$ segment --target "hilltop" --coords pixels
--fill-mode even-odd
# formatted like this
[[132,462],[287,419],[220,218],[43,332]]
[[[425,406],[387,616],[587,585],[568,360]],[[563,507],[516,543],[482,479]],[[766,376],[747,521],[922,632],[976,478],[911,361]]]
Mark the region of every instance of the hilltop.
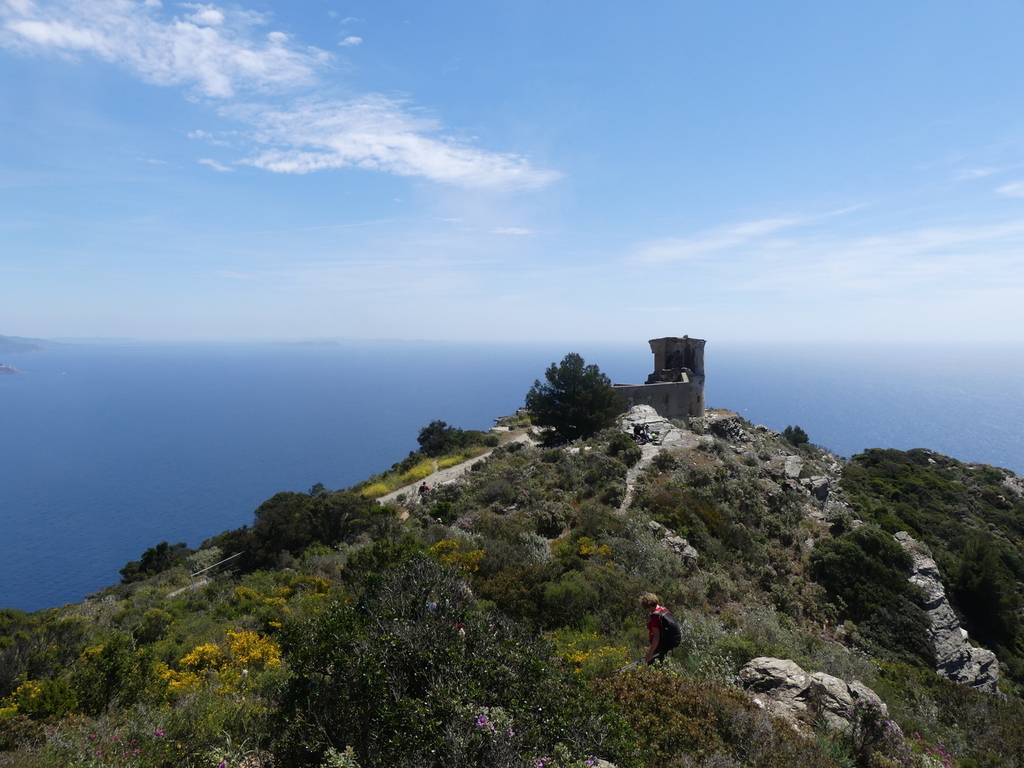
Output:
[[[33,766],[472,766],[761,766],[1024,766],[1024,648],[1020,623],[1024,574],[1024,482],[1013,473],[924,451],[871,450],[848,461],[810,443],[801,429],[778,433],[723,410],[670,422],[641,405],[615,426],[583,439],[549,447],[523,416],[504,421],[491,435],[428,424],[425,448],[352,489],[277,494],[257,508],[253,525],[214,536],[196,550],[163,542],[123,569],[124,582],[78,604],[32,614],[0,613],[0,765]],[[681,622],[684,641],[663,666],[635,667],[647,639],[636,595],[656,591]],[[411,491],[379,504],[377,497],[462,461],[473,465],[422,495]],[[631,436],[635,424],[646,424],[651,441],[639,446]]]

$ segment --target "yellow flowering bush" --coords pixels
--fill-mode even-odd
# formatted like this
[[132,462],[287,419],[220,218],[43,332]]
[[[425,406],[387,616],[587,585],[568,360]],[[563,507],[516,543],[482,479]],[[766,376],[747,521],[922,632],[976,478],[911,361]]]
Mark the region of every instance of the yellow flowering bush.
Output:
[[595,555],[603,557],[611,557],[612,551],[610,547],[606,544],[598,545],[592,538],[585,536],[581,536],[577,543],[577,551],[580,556],[585,558],[594,556]]
[[594,632],[580,631],[569,629],[555,631],[551,637],[556,649],[557,655],[568,663],[576,673],[589,677],[603,676],[613,672],[629,663],[629,650],[626,646],[609,645],[606,639]]
[[467,549],[461,541],[454,539],[442,539],[431,546],[429,551],[432,557],[446,565],[458,568],[469,573],[476,572],[479,568],[481,562],[486,553],[484,549]]
[[227,643],[233,664],[240,667],[275,668],[281,665],[281,653],[280,648],[274,640],[251,630],[228,630],[227,635]]
[[196,646],[178,661],[178,670],[160,662],[156,666],[156,677],[166,685],[169,694],[176,695],[197,690],[210,680],[216,679],[219,683],[218,690],[223,693],[236,690],[249,672],[279,668],[282,663],[280,646],[271,638],[252,630],[237,629],[227,631],[224,644],[204,643]]
[[211,643],[205,643],[194,647],[191,651],[181,658],[179,663],[183,667],[200,671],[212,669],[216,669],[221,665],[222,659],[222,654],[221,649],[217,644]]
[[0,702],[0,720],[12,717],[18,714],[32,711],[42,694],[42,687],[38,681],[26,680],[19,685],[10,695]]
[[155,666],[155,676],[165,684],[169,693],[175,695],[191,692],[199,689],[202,683],[202,679],[196,672],[187,670],[176,670],[159,661]]

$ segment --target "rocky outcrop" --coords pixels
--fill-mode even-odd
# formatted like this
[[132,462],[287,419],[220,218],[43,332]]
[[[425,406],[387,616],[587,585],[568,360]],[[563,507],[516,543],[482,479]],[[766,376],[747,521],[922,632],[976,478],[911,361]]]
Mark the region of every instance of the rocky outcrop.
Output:
[[626,490],[619,508],[620,512],[627,509],[631,503],[634,496],[636,483],[641,473],[663,449],[673,448],[680,449],[692,448],[700,444],[700,438],[690,430],[681,429],[657,413],[652,406],[645,405],[637,405],[632,407],[618,419],[619,429],[632,436],[636,427],[644,428],[651,441],[641,445],[641,459],[628,470],[626,477]]
[[744,442],[751,442],[752,437],[747,431],[742,420],[737,414],[727,411],[715,411],[706,413],[704,420],[704,426],[710,434],[733,443]]
[[1024,478],[1011,474],[1005,477],[1003,481],[1003,486],[1018,498],[1024,497]]
[[922,606],[930,622],[930,636],[935,648],[937,672],[954,682],[988,692],[995,692],[998,679],[998,662],[995,654],[988,650],[971,646],[967,640],[967,632],[962,627],[946,596],[937,566],[927,546],[911,537],[909,533],[902,531],[894,535],[895,539],[912,558],[912,574],[909,580],[922,590],[923,600]]
[[659,540],[662,546],[672,552],[687,565],[693,565],[697,561],[699,556],[697,551],[687,540],[656,521],[652,520],[648,522],[649,529]]
[[807,673],[792,660],[767,657],[758,657],[747,663],[739,672],[739,681],[755,703],[787,721],[801,732],[810,724],[819,719],[831,730],[842,733],[848,733],[857,717],[864,712],[872,712],[883,720],[888,718],[887,706],[870,688],[856,680],[848,683],[836,677],[821,672]]

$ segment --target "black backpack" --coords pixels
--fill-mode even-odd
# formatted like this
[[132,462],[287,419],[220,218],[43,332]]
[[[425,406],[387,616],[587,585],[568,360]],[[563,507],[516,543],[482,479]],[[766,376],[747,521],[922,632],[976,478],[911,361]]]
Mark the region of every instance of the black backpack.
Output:
[[660,651],[667,651],[675,648],[680,645],[682,637],[681,627],[678,622],[670,612],[658,613],[661,624],[659,648]]

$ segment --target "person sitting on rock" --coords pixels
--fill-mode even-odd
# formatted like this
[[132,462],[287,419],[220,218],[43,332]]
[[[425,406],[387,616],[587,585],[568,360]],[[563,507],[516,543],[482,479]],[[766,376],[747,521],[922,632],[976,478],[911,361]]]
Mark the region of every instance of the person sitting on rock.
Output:
[[661,605],[658,595],[649,592],[641,595],[639,603],[648,615],[647,625],[649,638],[649,646],[645,655],[645,660],[648,665],[663,661],[668,653],[679,645],[681,641],[681,629],[679,624],[668,609]]

